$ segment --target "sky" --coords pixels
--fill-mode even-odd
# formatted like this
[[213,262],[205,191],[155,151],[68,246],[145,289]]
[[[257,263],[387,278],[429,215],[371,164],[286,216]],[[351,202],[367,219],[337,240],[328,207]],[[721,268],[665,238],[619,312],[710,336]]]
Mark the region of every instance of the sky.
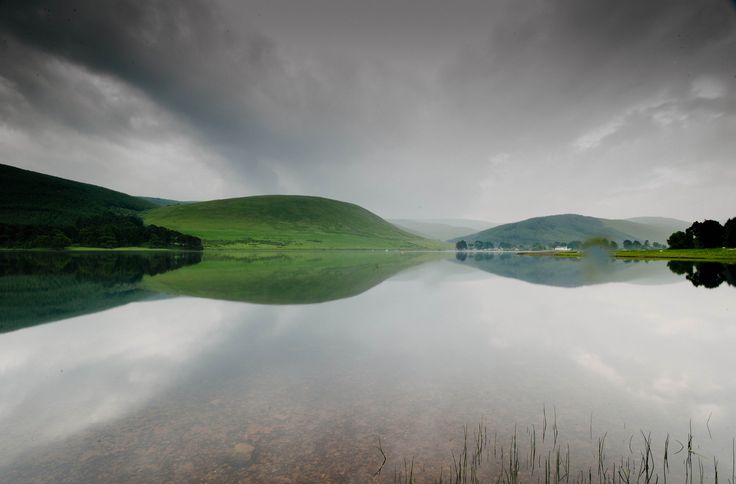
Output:
[[135,194],[183,200],[200,200],[274,193],[316,195],[357,203],[387,218],[467,218],[506,222],[555,213],[575,213],[612,218],[657,215],[690,220],[736,217],[736,2],[725,0],[496,0],[474,1],[418,0],[110,1],[61,1],[7,0],[0,2],[0,162]]

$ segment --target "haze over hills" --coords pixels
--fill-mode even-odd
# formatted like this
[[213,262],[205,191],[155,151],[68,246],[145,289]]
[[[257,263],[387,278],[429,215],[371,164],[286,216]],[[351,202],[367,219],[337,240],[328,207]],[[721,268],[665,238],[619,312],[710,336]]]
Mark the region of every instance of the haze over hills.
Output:
[[200,237],[208,247],[292,249],[376,249],[393,248],[414,249],[447,248],[449,244],[429,240],[401,230],[368,210],[353,204],[319,197],[284,195],[265,195],[160,207],[149,211],[143,215],[146,222]]
[[148,223],[202,238],[207,247],[233,248],[306,249],[442,249],[450,246],[442,240],[487,241],[525,247],[586,240],[593,237],[604,237],[622,244],[625,239],[664,243],[672,232],[686,228],[690,223],[675,219],[658,217],[640,217],[622,220],[605,219],[572,214],[537,217],[513,223],[496,226],[486,221],[457,219],[395,220],[396,226],[365,209],[353,204],[319,197],[284,195],[271,195],[198,202],[187,202],[149,197],[135,197],[101,187],[42,174],[0,164],[0,224],[72,226],[76,220],[108,212],[139,215]]
[[676,228],[679,230],[684,230],[690,226],[691,224],[685,221],[673,218],[663,217],[645,216],[640,217],[636,217],[625,219],[629,221],[651,225],[661,226],[669,228]]
[[445,241],[476,231],[484,230],[498,225],[489,221],[466,219],[389,219],[388,221],[400,228],[408,232],[427,238]]
[[642,217],[640,221],[628,220],[605,219],[575,214],[563,214],[531,218],[518,222],[500,225],[484,231],[469,234],[453,239],[453,241],[464,240],[470,244],[476,241],[493,242],[497,247],[501,242],[515,246],[529,247],[535,244],[550,245],[575,241],[583,241],[596,237],[603,237],[621,244],[625,239],[665,243],[668,237],[674,232],[688,226],[687,222],[671,219],[652,217]]
[[153,203],[143,199],[94,185],[87,184],[0,164],[0,223],[27,225],[60,225],[72,224],[78,219],[98,215],[107,212],[126,214],[134,213],[156,207]]

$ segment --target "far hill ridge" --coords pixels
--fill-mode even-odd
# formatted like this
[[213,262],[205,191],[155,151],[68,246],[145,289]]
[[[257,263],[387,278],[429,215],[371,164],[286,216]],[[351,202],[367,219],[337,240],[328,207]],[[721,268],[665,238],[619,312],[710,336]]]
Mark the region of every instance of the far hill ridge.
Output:
[[656,217],[646,217],[636,220],[627,220],[607,219],[575,214],[556,215],[530,218],[522,221],[500,225],[486,230],[457,237],[453,241],[464,240],[469,244],[476,241],[491,242],[497,246],[502,243],[517,246],[530,247],[535,244],[548,245],[586,240],[597,237],[603,237],[621,244],[625,240],[634,240],[664,243],[673,232],[688,226],[688,222]]

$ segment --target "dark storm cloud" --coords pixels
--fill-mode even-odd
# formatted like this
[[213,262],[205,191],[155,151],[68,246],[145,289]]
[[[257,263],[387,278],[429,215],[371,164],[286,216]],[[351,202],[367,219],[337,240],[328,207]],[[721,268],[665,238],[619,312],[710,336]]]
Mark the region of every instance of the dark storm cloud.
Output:
[[[504,220],[550,212],[585,211],[595,215],[618,216],[657,213],[684,217],[725,216],[729,188],[736,180],[732,159],[736,145],[730,133],[736,125],[736,12],[728,1],[609,1],[597,0],[445,2],[254,1],[250,2],[144,1],[109,2],[75,1],[60,2],[8,1],[0,4],[2,60],[0,67],[0,115],[7,129],[0,142],[15,164],[41,167],[52,158],[13,137],[18,133],[50,133],[45,142],[56,152],[95,152],[109,164],[127,165],[141,146],[160,173],[174,173],[177,167],[196,171],[200,187],[187,198],[281,191],[320,194],[362,203],[386,215],[428,216],[470,216]],[[142,182],[142,174],[120,176],[120,189]],[[632,182],[621,175],[635,169],[646,183]],[[72,157],[58,156],[58,164],[74,165]],[[699,200],[705,192],[714,200],[709,204]]]
[[[299,159],[303,162],[317,159],[327,161],[345,153],[347,143],[354,149],[377,132],[389,135],[399,116],[391,116],[384,126],[376,125],[370,117],[375,106],[365,105],[349,92],[363,81],[358,66],[324,65],[318,73],[281,56],[276,45],[250,25],[250,9],[244,9],[237,21],[226,17],[216,4],[209,2],[149,2],[127,1],[101,3],[79,1],[75,2],[8,2],[3,6],[2,26],[13,38],[46,54],[116,78],[136,88],[196,128],[206,143],[255,172],[270,160]],[[48,85],[56,82],[51,76],[43,76],[44,60],[41,54],[22,52],[8,63],[22,68],[5,71],[24,91],[26,98],[45,104],[50,113],[59,113],[62,102]],[[92,109],[69,121],[92,124],[91,129],[104,129],[98,122],[99,116]],[[80,103],[104,110],[104,105],[93,98]],[[372,86],[361,86],[363,90],[372,91]],[[355,123],[363,125],[350,131]],[[401,100],[387,100],[395,105]],[[17,58],[28,55],[24,62]],[[46,81],[46,89],[38,83]],[[80,96],[88,91],[80,89]]]
[[[735,21],[723,2],[675,2],[671,1],[613,2],[593,1],[527,2],[522,16],[514,17],[512,9],[492,25],[490,39],[485,45],[472,48],[449,66],[444,77],[449,98],[457,102],[458,110],[477,117],[470,122],[487,122],[493,129],[512,124],[514,133],[525,134],[537,128],[541,131],[536,136],[551,132],[556,136],[560,128],[575,129],[595,121],[605,121],[613,109],[644,101],[665,89],[675,96],[688,92],[693,79],[704,72],[734,77]],[[480,103],[487,109],[472,109]]]
[[[229,31],[224,19],[216,19],[217,11],[208,8],[204,2],[58,2],[10,2],[5,4],[2,17],[3,27],[19,40],[48,54],[114,77],[141,90],[157,102],[201,128],[215,144],[236,137],[256,151],[261,144],[266,151],[274,138],[260,119],[254,120],[246,102],[270,75],[279,76],[280,64],[269,41],[255,34],[236,41],[236,34]],[[36,92],[27,92],[29,99],[48,93],[33,86],[32,75],[19,78],[19,85],[28,86]],[[28,63],[31,70],[44,69],[37,55],[31,55]],[[79,118],[96,120],[97,116],[84,116]],[[282,146],[274,143],[270,148]]]

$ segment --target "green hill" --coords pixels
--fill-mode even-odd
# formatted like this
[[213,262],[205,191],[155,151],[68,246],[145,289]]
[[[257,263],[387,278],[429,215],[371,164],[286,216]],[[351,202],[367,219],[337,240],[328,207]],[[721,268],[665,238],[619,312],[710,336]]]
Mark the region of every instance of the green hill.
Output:
[[464,240],[469,243],[479,240],[492,242],[496,245],[503,243],[519,246],[531,246],[536,243],[548,245],[558,242],[583,241],[596,237],[603,237],[621,244],[625,239],[665,243],[671,233],[681,229],[681,222],[674,219],[666,219],[656,218],[657,223],[652,223],[652,218],[638,219],[643,221],[606,219],[574,214],[565,214],[532,218],[518,222],[502,225],[483,231],[459,237],[453,240]]
[[352,204],[318,197],[277,195],[269,195],[219,200],[161,207],[143,213],[146,223],[158,225],[202,238],[207,248],[331,249],[425,249],[446,248],[450,244],[429,240],[403,231],[362,207]]
[[78,218],[85,218],[108,212],[127,214],[153,208],[154,204],[139,198],[97,186],[73,181],[5,165],[0,165],[0,223],[28,225],[53,225],[60,226],[73,224]]

